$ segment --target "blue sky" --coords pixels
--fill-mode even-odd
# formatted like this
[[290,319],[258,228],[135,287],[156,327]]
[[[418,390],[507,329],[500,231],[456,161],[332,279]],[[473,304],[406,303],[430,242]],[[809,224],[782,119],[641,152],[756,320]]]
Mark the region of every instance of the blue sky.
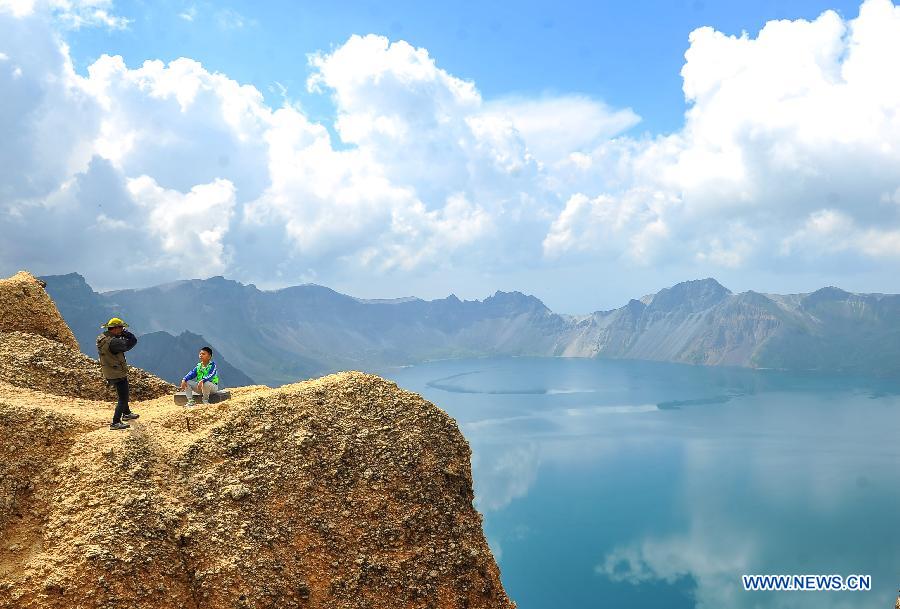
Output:
[[68,36],[79,71],[104,54],[120,54],[131,68],[148,59],[172,60],[183,56],[200,60],[209,70],[223,72],[238,81],[254,84],[274,106],[282,101],[278,83],[313,116],[325,121],[335,114],[327,97],[307,93],[305,83],[308,76],[307,54],[336,47],[354,34],[377,33],[427,49],[442,68],[461,78],[474,81],[485,98],[577,93],[599,98],[616,107],[631,107],[643,120],[634,129],[654,133],[671,132],[683,126],[685,104],[680,72],[688,45],[688,34],[697,27],[712,26],[725,34],[756,33],[767,21],[781,19],[813,19],[829,8],[849,19],[858,16],[859,2],[812,0],[725,1],[541,2],[462,1],[449,3],[397,2],[178,2],[174,1],[116,3],[117,13],[133,21],[127,30],[82,29]]
[[[574,314],[609,308],[688,279],[714,277],[734,291],[805,293],[830,284],[860,292],[900,292],[900,122],[900,84],[895,75],[900,50],[900,9],[891,0],[771,2],[483,3],[119,2],[112,0],[0,0],[0,162],[0,274],[26,269],[38,274],[81,272],[96,289],[116,289],[219,274],[268,289],[312,281],[360,297],[484,298],[499,289],[533,293],[555,310]],[[106,273],[109,240],[127,244],[121,274]]]

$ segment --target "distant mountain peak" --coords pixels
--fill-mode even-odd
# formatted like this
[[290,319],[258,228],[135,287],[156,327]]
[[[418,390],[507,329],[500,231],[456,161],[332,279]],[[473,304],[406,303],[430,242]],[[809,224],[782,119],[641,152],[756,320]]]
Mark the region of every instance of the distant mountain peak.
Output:
[[733,293],[714,278],[708,277],[707,278],[683,281],[676,284],[669,289],[675,290],[677,289],[694,291],[701,290],[711,290],[723,292],[729,294]]
[[843,299],[852,294],[840,288],[833,286],[826,286],[808,295],[811,296],[821,297],[838,298]]
[[639,317],[647,308],[649,306],[640,300],[630,299],[628,303],[623,307],[619,310],[626,314],[635,317]]
[[77,279],[81,281],[86,281],[83,275],[77,272],[72,272],[68,273],[55,275],[49,275],[48,277],[72,279]]
[[805,308],[809,308],[814,307],[820,304],[831,302],[840,302],[845,301],[855,295],[834,286],[827,286],[815,291],[802,298],[801,305]]
[[236,280],[226,278],[221,275],[216,275],[204,280],[201,279],[196,281],[217,286],[221,285],[224,286],[235,286],[243,288],[248,286]]
[[704,310],[713,306],[732,295],[731,291],[713,278],[690,280],[678,283],[670,288],[666,288],[654,295],[649,305],[652,310],[671,311],[678,309],[683,309],[693,312]]
[[519,291],[506,292],[498,290],[491,296],[485,298],[483,302],[486,305],[497,306],[508,310],[513,309],[524,311],[529,310],[550,312],[550,310],[541,300],[534,296],[525,294]]
[[519,291],[510,291],[508,292],[500,290],[496,290],[494,294],[489,298],[502,298],[519,299],[523,299],[536,298],[532,296],[527,295]]

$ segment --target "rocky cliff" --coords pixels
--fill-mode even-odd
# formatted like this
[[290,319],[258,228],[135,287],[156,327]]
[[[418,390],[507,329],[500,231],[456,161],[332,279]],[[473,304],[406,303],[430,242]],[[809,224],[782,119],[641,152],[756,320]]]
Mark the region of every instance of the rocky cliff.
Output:
[[[230,401],[186,412],[174,405],[165,384],[147,374],[147,398],[131,405],[141,416],[127,432],[108,431],[112,399],[88,389],[65,393],[53,387],[74,386],[86,371],[85,361],[52,318],[9,320],[29,313],[27,307],[7,308],[11,293],[24,287],[31,297],[42,298],[39,282],[21,274],[0,286],[4,325],[0,340],[14,352],[41,344],[26,360],[40,359],[65,374],[67,360],[77,372],[72,383],[39,383],[18,365],[4,367],[0,381],[0,608],[251,608],[360,607],[511,608],[473,505],[469,447],[452,417],[421,397],[374,375],[348,371],[275,389],[257,386],[236,388]],[[53,326],[59,341],[27,332]]]
[[829,286],[808,294],[764,294],[752,291],[735,294],[711,278],[683,282],[616,309],[574,318],[560,335],[556,355],[654,360],[695,364],[885,375],[897,375],[900,369],[900,295],[880,294],[853,294]]

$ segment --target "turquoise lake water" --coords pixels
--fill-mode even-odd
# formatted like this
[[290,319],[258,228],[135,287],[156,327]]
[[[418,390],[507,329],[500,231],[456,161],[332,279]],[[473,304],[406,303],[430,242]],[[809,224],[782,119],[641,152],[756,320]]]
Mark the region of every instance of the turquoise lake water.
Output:
[[[608,360],[506,357],[432,362],[412,367],[372,370],[437,404],[456,419],[471,446],[477,508],[485,515],[485,533],[499,564],[505,589],[521,609],[604,608],[892,608],[900,579],[900,381]],[[753,592],[742,589],[741,574],[871,574],[871,592],[786,591]]]

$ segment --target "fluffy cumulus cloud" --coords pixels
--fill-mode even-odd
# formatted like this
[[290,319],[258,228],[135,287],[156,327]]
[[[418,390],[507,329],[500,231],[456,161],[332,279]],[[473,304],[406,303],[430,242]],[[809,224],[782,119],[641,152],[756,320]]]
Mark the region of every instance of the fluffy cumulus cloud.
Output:
[[[537,257],[544,224],[538,170],[518,133],[506,118],[482,115],[482,100],[474,85],[440,70],[425,50],[377,36],[354,37],[332,53],[312,57],[310,85],[335,99],[340,146],[333,142],[327,130],[290,105],[271,109],[256,89],[208,71],[195,60],[149,61],[138,67],[128,68],[119,56],[102,56],[81,75],[74,73],[69,55],[45,12],[2,12],[5,39],[0,67],[14,97],[5,99],[2,117],[20,131],[2,144],[2,156],[19,165],[2,177],[5,265],[52,272],[54,258],[96,277],[105,261],[103,239],[86,238],[74,256],[68,253],[86,235],[126,235],[134,282],[220,272],[254,280],[295,281],[310,269],[343,268],[361,272],[414,272],[468,258],[474,261],[503,241],[511,259],[530,243],[529,257]],[[48,213],[67,219],[65,224],[41,223]],[[532,234],[530,239],[519,243],[510,227]],[[37,258],[27,242],[44,244],[45,253]],[[43,45],[43,56],[31,52],[35,40]],[[197,267],[198,248],[202,248],[204,265]],[[36,63],[23,67],[19,58]]]
[[4,135],[0,140],[0,160],[3,170],[0,180],[0,194],[4,208],[27,199],[42,200],[78,171],[85,167],[91,156],[90,139],[99,122],[99,109],[95,100],[82,86],[82,80],[75,75],[66,51],[55,39],[49,24],[45,21],[30,17],[17,17],[0,6],[0,89],[3,93],[0,108],[0,126]]
[[887,0],[870,0],[861,6],[859,17],[846,22],[829,10],[813,21],[772,21],[755,36],[727,36],[706,26],[692,32],[682,73],[686,100],[690,103],[683,131],[642,142],[621,138],[604,142],[589,154],[572,156],[570,175],[581,191],[569,198],[543,242],[548,256],[613,248],[647,264],[682,257],[726,267],[802,265],[826,255],[839,254],[895,262],[899,256],[900,216],[893,197],[900,179],[900,85],[892,75],[900,47],[900,9]]
[[689,107],[683,128],[676,133],[638,138],[626,134],[641,119],[634,113],[580,95],[484,100],[475,84],[445,72],[427,50],[376,35],[354,36],[332,51],[311,55],[309,89],[332,98],[337,116],[331,132],[291,104],[269,107],[260,92],[187,58],[128,67],[119,56],[101,56],[82,74],[76,73],[64,40],[68,27],[128,27],[108,0],[1,1],[0,6],[0,162],[0,261],[6,272],[25,267],[41,273],[77,269],[99,284],[108,262],[108,242],[127,243],[131,284],[218,273],[271,284],[334,276],[440,273],[450,268],[495,269],[547,268],[577,260],[616,261],[638,266],[676,261],[728,269],[819,266],[824,255],[888,265],[900,256],[900,84],[890,76],[900,48],[900,10],[888,0],[868,0],[853,21],[827,11],[815,20],[770,22],[755,36],[727,36],[707,27],[692,32],[682,74]]
[[[180,74],[176,83],[158,77],[158,72],[174,73],[183,67],[179,63],[163,71],[153,62],[138,70],[115,74],[122,60],[104,57],[91,67],[87,78],[75,73],[66,48],[59,40],[47,13],[36,11],[17,13],[6,7],[0,9],[0,78],[4,92],[0,117],[9,136],[0,141],[0,155],[6,168],[0,177],[0,229],[4,265],[47,272],[63,266],[83,270],[95,278],[106,276],[111,263],[151,280],[189,272],[197,254],[185,229],[178,235],[179,222],[193,221],[212,269],[225,270],[227,258],[224,241],[234,204],[234,186],[230,181],[205,171],[198,159],[209,157],[208,147],[191,159],[183,143],[191,137],[177,120],[199,94],[197,84]],[[109,252],[129,250],[124,262]],[[228,103],[237,105],[240,95],[232,95]],[[160,141],[168,141],[169,146],[153,146]],[[232,133],[240,128],[228,125]]]
[[[314,72],[308,83],[311,89],[331,94],[338,112],[335,127],[342,141],[354,146],[353,152],[337,159],[358,179],[364,177],[369,183],[351,188],[344,198],[354,206],[347,210],[352,218],[361,205],[371,211],[363,215],[375,224],[380,236],[362,251],[362,260],[383,270],[394,268],[410,269],[423,264],[439,266],[454,255],[475,260],[487,251],[494,255],[504,250],[511,261],[524,246],[510,237],[514,229],[532,234],[534,245],[543,228],[538,220],[542,207],[535,195],[540,189],[538,167],[509,118],[489,116],[483,112],[484,104],[474,84],[455,77],[438,67],[425,49],[416,48],[403,41],[391,43],[384,37],[354,36],[332,54],[316,54],[311,61]],[[360,231],[348,237],[358,240],[373,226],[360,226]],[[499,239],[506,244],[503,250],[493,247]],[[337,187],[349,185],[346,178]]]

